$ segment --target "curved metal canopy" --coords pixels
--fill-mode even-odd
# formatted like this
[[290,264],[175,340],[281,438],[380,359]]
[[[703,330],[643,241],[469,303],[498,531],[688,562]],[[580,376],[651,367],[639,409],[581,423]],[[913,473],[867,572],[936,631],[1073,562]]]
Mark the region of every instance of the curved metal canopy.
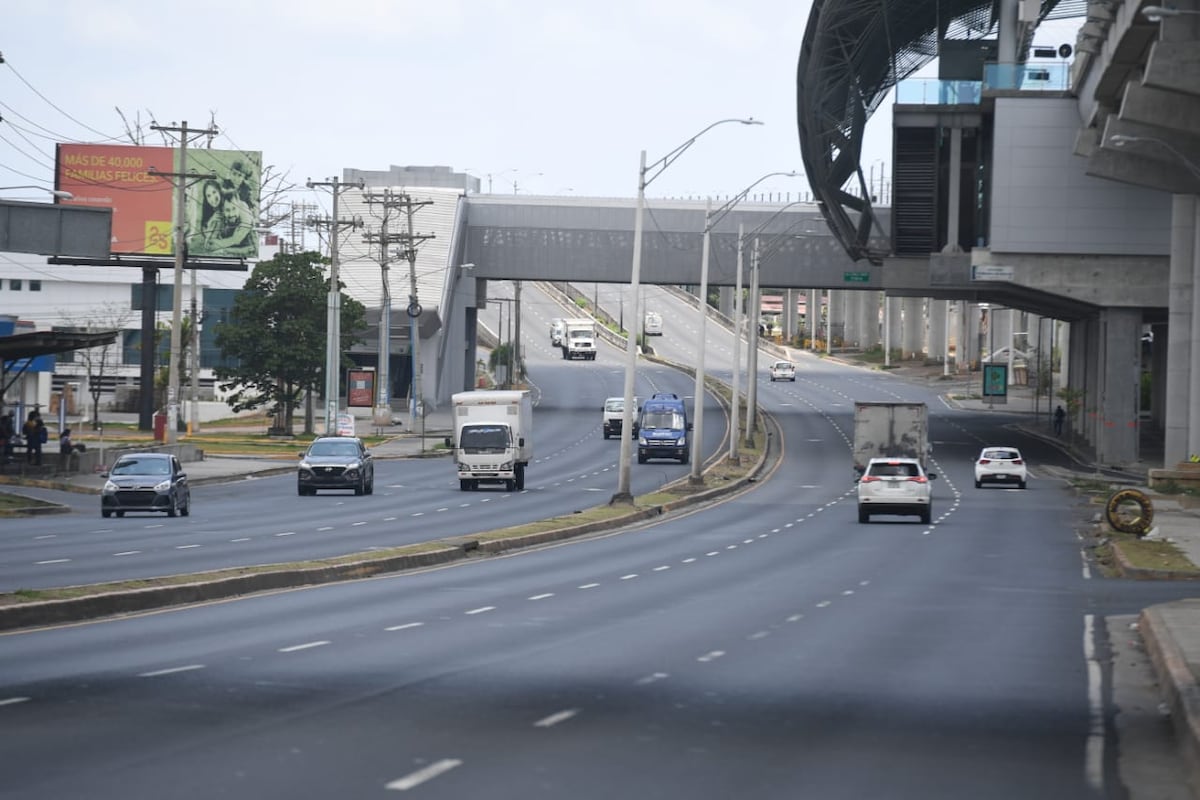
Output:
[[[798,65],[798,120],[801,155],[811,187],[829,227],[853,260],[868,259],[877,265],[890,250],[880,241],[881,230],[870,202],[868,188],[859,162],[866,122],[898,82],[905,79],[937,57],[939,42],[946,39],[967,40],[989,38],[996,36],[998,0],[813,0]],[[1040,19],[1079,15],[1083,0],[1040,0]],[[1027,52],[1036,22],[1018,35],[1020,53]],[[856,177],[858,193],[846,191]]]

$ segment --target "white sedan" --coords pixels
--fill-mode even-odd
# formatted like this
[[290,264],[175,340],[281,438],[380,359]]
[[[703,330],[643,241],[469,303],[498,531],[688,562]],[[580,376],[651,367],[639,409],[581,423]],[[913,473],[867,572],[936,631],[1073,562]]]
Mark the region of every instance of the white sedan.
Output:
[[981,488],[984,483],[1014,483],[1020,489],[1026,489],[1027,473],[1027,466],[1019,450],[1015,447],[1001,446],[989,446],[983,448],[974,466],[976,488]]
[[780,360],[773,363],[769,369],[770,380],[773,382],[777,380],[782,380],[795,381],[795,366],[792,362],[784,360]]

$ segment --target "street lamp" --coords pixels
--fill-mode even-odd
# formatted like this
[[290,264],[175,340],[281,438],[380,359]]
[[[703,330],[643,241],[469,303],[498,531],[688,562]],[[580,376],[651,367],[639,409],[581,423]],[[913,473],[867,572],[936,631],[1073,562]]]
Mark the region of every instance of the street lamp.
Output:
[[6,186],[0,187],[0,190],[34,189],[47,192],[51,194],[57,199],[64,199],[68,200],[74,198],[73,193],[64,190],[52,189],[43,186],[33,185],[18,185],[14,186]]
[[1196,178],[1200,179],[1200,167],[1183,153],[1166,141],[1155,137],[1118,134],[1112,134],[1107,141],[1115,147],[1122,148],[1129,144],[1144,142],[1160,145],[1182,162],[1192,173]]
[[[638,307],[645,191],[646,187],[687,150],[704,134],[716,126],[728,123],[737,123],[745,125],[762,125],[761,120],[728,118],[712,123],[647,167],[645,150],[641,151],[640,155],[630,288],[633,307],[633,320],[638,319]],[[627,359],[624,380],[623,432],[632,430],[633,420],[633,403],[637,356],[637,336],[631,332],[627,334]],[[622,434],[618,471],[618,484],[616,492],[611,499],[610,503],[631,503],[630,479],[631,437]]]
[[1166,17],[1174,17],[1189,14],[1195,15],[1200,14],[1200,10],[1187,9],[1183,9],[1153,5],[1148,5],[1141,8],[1141,13],[1145,18],[1151,22],[1159,22]]
[[[801,174],[795,171],[787,172],[775,171],[764,175],[752,183],[728,201],[715,212],[711,212],[711,201],[706,202],[706,215],[703,235],[701,277],[699,289],[699,341],[694,393],[694,442],[702,442],[703,420],[703,403],[705,380],[706,321],[708,314],[707,294],[711,230],[757,185],[768,178],[776,176],[794,177]],[[703,484],[702,465],[703,460],[699,449],[695,449],[696,456],[692,460],[689,484]]]

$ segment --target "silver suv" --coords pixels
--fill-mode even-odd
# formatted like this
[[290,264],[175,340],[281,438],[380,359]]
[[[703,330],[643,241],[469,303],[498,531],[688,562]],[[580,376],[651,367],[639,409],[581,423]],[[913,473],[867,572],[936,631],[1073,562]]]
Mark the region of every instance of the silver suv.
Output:
[[919,460],[914,458],[871,458],[857,485],[858,509],[858,522],[868,524],[872,515],[880,514],[918,516],[922,522],[927,524],[931,521],[932,507],[932,488],[930,482],[937,477],[935,473],[926,473]]

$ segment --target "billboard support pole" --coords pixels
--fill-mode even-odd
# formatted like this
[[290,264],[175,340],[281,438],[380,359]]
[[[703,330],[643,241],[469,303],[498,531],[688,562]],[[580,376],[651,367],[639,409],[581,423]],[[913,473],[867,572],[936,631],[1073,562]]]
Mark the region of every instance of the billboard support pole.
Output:
[[189,180],[215,176],[188,174],[187,169],[187,146],[190,134],[215,136],[219,131],[215,128],[201,129],[189,128],[185,119],[179,127],[151,125],[153,130],[179,134],[179,171],[174,173],[154,173],[162,176],[177,178],[176,217],[174,251],[174,278],[173,301],[165,439],[165,444],[175,444],[177,439],[180,381],[181,376],[182,276],[186,258],[185,241],[186,209],[186,191]]

